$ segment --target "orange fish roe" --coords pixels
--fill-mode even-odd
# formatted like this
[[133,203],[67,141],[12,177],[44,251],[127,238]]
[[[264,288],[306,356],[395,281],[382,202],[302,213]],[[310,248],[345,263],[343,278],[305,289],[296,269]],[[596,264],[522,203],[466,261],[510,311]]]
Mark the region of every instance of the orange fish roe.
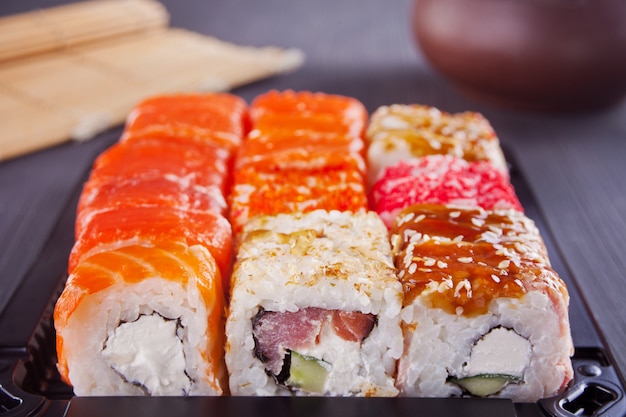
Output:
[[230,202],[230,218],[236,235],[251,218],[260,215],[273,215],[281,213],[306,212],[318,209],[348,211],[367,210],[367,198],[364,180],[365,171],[363,131],[367,120],[367,112],[358,100],[344,96],[305,92],[288,91],[283,92],[272,91],[257,97],[252,103],[250,109],[252,129],[237,155]]
[[285,170],[274,172],[259,172],[252,168],[246,168],[235,173],[235,185],[231,194],[231,213],[230,217],[234,232],[238,233],[248,220],[257,215],[273,215],[281,213],[300,212],[306,212],[318,209],[349,211],[356,211],[368,208],[363,179],[359,171],[342,169],[300,170]]

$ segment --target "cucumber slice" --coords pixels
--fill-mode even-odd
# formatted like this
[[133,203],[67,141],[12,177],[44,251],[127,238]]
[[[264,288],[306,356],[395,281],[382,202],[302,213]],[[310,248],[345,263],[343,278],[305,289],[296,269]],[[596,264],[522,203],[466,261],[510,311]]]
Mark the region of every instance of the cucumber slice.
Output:
[[314,357],[300,354],[294,351],[290,351],[290,361],[289,376],[285,382],[286,385],[312,393],[324,394],[325,390],[325,385],[330,364]]
[[451,379],[450,381],[458,385],[466,391],[475,396],[480,397],[484,397],[495,394],[505,387],[509,383],[516,383],[521,381],[521,377],[505,374],[483,374],[474,376],[457,379]]

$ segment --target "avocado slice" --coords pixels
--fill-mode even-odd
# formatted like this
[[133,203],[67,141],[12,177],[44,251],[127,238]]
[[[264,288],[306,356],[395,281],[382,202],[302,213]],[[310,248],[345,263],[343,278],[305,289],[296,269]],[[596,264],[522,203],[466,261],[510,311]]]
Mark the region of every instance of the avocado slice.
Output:
[[504,374],[483,374],[474,376],[457,379],[455,378],[450,379],[450,381],[458,385],[466,391],[471,394],[478,397],[484,397],[495,394],[505,387],[509,383],[516,383],[520,382],[522,378],[516,376]]
[[324,394],[325,389],[325,385],[328,375],[330,364],[324,361],[314,357],[300,354],[294,351],[290,351],[290,358],[289,376],[285,382],[286,385],[312,393]]

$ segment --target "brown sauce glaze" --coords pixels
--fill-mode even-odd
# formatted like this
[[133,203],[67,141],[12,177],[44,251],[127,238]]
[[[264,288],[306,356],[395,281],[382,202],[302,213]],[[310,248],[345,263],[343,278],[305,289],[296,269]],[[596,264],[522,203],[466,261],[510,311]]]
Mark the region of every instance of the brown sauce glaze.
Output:
[[559,278],[551,270],[543,242],[534,224],[521,213],[512,211],[491,211],[434,205],[416,205],[402,211],[392,232],[394,259],[405,294],[404,305],[411,304],[418,296],[431,307],[443,309],[449,313],[472,316],[485,313],[493,299],[503,297],[520,297],[531,289],[539,287],[548,287],[559,290],[562,285]]

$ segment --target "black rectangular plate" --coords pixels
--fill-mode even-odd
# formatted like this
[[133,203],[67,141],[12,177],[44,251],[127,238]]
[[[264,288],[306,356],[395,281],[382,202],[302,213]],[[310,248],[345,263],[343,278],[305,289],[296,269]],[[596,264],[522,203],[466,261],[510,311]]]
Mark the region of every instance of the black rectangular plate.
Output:
[[493,416],[539,417],[544,416],[626,416],[625,384],[614,363],[563,258],[560,254],[533,196],[523,177],[516,169],[514,156],[507,154],[513,184],[527,215],[536,222],[546,243],[554,268],[567,283],[571,298],[570,317],[576,353],[574,359],[575,378],[566,393],[558,397],[544,399],[536,403],[513,403],[508,400],[465,398],[434,399],[416,398],[304,398],[276,397],[266,398],[244,397],[163,397],[159,398],[105,397],[94,398],[74,397],[71,388],[62,382],[56,368],[55,337],[52,316],[54,304],[63,287],[68,256],[72,246],[76,206],[81,190],[77,190],[64,211],[35,265],[27,275],[0,318],[0,417],[27,416],[113,416],[120,417],[146,415],[158,417],[175,415],[200,416],[312,417],[381,416]]

